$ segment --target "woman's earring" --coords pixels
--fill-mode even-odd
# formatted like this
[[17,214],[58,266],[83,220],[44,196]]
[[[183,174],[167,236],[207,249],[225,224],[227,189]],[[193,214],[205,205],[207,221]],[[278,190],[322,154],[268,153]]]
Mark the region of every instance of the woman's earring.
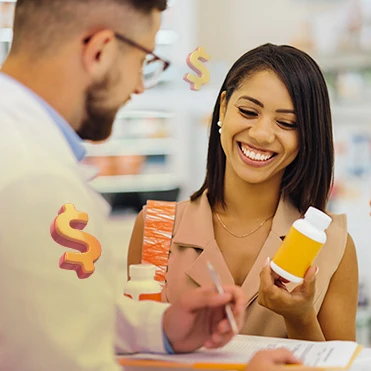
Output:
[[222,132],[222,122],[219,120],[217,123],[217,124],[219,127],[219,134],[223,133]]

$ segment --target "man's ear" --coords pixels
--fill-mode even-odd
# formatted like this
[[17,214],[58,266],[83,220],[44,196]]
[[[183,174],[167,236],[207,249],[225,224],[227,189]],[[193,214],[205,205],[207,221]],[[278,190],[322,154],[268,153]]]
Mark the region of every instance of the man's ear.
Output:
[[95,81],[100,81],[102,78],[112,66],[115,59],[117,50],[116,45],[116,39],[112,30],[103,30],[96,33],[84,41],[84,45],[82,51],[82,64],[87,74]]
[[226,112],[227,107],[226,92],[227,91],[223,91],[220,97],[220,105],[219,116],[219,120],[223,122]]

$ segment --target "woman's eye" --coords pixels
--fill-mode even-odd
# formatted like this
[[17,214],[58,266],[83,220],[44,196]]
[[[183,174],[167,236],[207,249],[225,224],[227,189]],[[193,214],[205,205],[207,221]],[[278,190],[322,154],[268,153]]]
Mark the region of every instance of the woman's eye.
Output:
[[285,128],[292,129],[293,129],[297,128],[297,124],[292,122],[277,121],[277,123],[281,126]]
[[257,117],[258,115],[257,113],[253,111],[247,110],[240,108],[238,108],[240,112],[241,113],[245,116],[253,117]]

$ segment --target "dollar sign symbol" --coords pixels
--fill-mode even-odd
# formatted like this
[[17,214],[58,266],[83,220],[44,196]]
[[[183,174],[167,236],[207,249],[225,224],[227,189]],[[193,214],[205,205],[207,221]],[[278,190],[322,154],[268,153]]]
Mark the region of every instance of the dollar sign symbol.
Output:
[[53,239],[59,244],[69,248],[78,250],[82,253],[67,252],[60,258],[59,263],[60,268],[70,270],[75,270],[79,278],[82,279],[89,277],[95,270],[94,264],[99,258],[101,254],[101,246],[98,240],[90,234],[81,231],[87,224],[88,220],[88,216],[86,213],[77,211],[73,204],[64,204],[58,212],[58,216],[54,220],[50,227],[50,232]]
[[188,55],[187,60],[187,64],[192,70],[196,72],[197,76],[190,73],[184,75],[183,79],[191,85],[191,90],[200,90],[203,85],[209,82],[210,78],[209,70],[200,62],[207,62],[210,58],[203,47],[198,47],[193,52]]

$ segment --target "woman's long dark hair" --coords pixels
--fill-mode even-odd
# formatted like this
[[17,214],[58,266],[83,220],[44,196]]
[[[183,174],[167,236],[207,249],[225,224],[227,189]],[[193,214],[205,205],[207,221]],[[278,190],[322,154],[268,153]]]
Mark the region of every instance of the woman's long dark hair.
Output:
[[299,152],[296,158],[285,170],[281,184],[281,194],[295,205],[301,213],[311,206],[324,210],[326,206],[333,180],[333,169],[334,157],[332,123],[329,98],[326,83],[319,67],[309,55],[293,47],[285,45],[281,46],[265,44],[246,53],[236,61],[228,73],[219,93],[213,112],[209,141],[206,176],[203,184],[200,189],[191,196],[191,201],[198,199],[207,188],[208,198],[212,208],[217,204],[225,205],[224,196],[224,179],[226,160],[225,154],[222,148],[217,123],[219,119],[221,94],[225,91],[227,104],[234,91],[239,88],[246,79],[257,72],[267,70],[275,72],[285,85],[291,97],[294,107],[299,136]]

